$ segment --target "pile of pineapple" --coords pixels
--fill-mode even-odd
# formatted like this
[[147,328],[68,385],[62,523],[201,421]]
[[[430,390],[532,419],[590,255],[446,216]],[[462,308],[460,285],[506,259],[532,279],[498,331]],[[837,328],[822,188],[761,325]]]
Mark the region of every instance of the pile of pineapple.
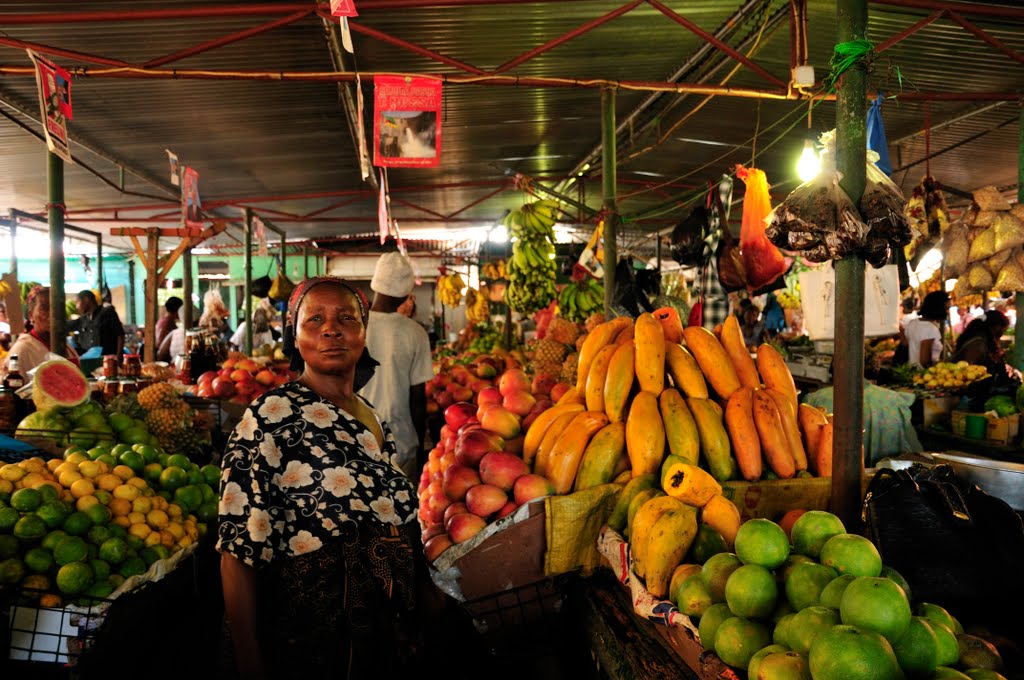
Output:
[[533,375],[549,375],[557,377],[560,381],[575,384],[579,349],[590,331],[604,321],[604,314],[594,314],[581,326],[556,315],[549,324],[544,338],[537,341],[534,346],[530,370]]

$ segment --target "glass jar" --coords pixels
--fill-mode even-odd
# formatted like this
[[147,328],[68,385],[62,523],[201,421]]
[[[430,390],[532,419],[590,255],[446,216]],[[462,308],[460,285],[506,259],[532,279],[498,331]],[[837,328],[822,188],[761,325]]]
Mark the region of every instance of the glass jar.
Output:
[[128,354],[130,355],[125,355],[123,363],[123,375],[127,378],[137,378],[141,376],[141,357],[137,354]]
[[139,388],[136,380],[131,378],[126,378],[119,381],[119,394],[130,394],[139,392]]
[[119,394],[120,386],[120,381],[115,378],[105,378],[102,382],[102,394],[104,399],[109,401],[114,399]]
[[103,377],[109,380],[118,378],[119,370],[118,355],[105,355],[103,358]]

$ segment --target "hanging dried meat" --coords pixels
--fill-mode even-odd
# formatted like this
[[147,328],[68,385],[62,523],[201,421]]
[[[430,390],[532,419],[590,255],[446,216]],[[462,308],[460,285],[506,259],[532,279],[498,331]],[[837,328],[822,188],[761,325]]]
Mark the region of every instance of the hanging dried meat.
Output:
[[916,269],[918,262],[937,242],[948,227],[948,208],[939,182],[931,176],[925,176],[919,185],[915,187],[904,211],[911,228],[913,237],[905,250],[906,257],[912,268]]

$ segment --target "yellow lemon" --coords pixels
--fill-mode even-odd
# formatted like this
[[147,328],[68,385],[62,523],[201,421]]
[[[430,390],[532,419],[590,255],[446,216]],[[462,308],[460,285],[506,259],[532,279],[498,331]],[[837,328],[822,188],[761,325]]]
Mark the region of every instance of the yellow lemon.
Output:
[[116,517],[127,516],[132,510],[132,502],[122,498],[114,497],[109,502],[108,506],[112,513]]
[[174,547],[176,540],[173,534],[166,530],[159,531],[161,539],[161,544],[168,548]]
[[123,498],[129,501],[134,501],[139,495],[139,489],[129,484],[122,484],[114,489],[112,493],[117,498]]
[[43,472],[47,470],[45,462],[41,458],[33,457],[19,462],[18,465],[29,472]]
[[178,505],[174,503],[169,503],[167,508],[167,512],[169,516],[177,520],[182,519],[183,515],[182,508]]
[[79,471],[85,478],[94,479],[101,473],[100,463],[90,460],[84,462],[79,465]]
[[161,496],[154,496],[152,499],[154,509],[164,510],[165,511],[168,509],[169,503],[167,499]]
[[132,511],[144,514],[148,513],[152,508],[152,502],[150,498],[141,495],[132,501]]
[[147,535],[144,542],[146,547],[150,547],[156,545],[161,544],[162,541],[160,533],[153,531]]
[[12,482],[17,482],[23,479],[29,472],[15,464],[11,463],[0,467],[0,478]]
[[167,513],[162,510],[154,509],[149,512],[146,516],[146,520],[149,525],[155,529],[164,529],[168,527],[170,521]]
[[64,461],[71,463],[78,464],[91,459],[84,453],[74,453],[67,457]]
[[131,468],[126,465],[118,465],[113,468],[112,472],[117,476],[123,480],[129,480],[134,476],[134,472]]
[[177,545],[182,549],[186,548],[194,542],[194,538],[186,535],[179,539]]
[[131,526],[131,522],[125,514],[120,516],[116,516],[112,519],[112,523],[127,529]]
[[126,480],[126,483],[136,487],[141,491],[142,491],[148,488],[146,480],[140,477],[133,477]]
[[84,478],[77,470],[66,469],[58,473],[58,482],[64,487],[70,489],[74,483]]
[[51,473],[58,467],[64,463],[64,461],[60,459],[55,458],[47,461],[46,467]]
[[146,523],[146,517],[144,513],[138,512],[133,511],[128,514],[128,518],[131,524]]
[[166,530],[173,535],[176,540],[180,539],[182,537],[186,534],[185,530],[181,524],[176,522],[172,522],[167,525]]
[[75,498],[80,498],[94,494],[95,488],[91,480],[84,478],[79,478],[70,485],[70,491]]
[[86,495],[78,498],[76,502],[75,506],[78,511],[85,512],[90,507],[101,503],[95,495]]
[[108,473],[102,473],[96,480],[96,485],[101,489],[108,491],[112,491],[122,484],[122,480],[115,475]]
[[127,531],[131,535],[144,540],[151,532],[150,527],[143,522],[141,523],[132,523]]
[[30,472],[23,477],[20,482],[22,488],[36,488],[41,485],[52,481],[42,474],[34,472]]

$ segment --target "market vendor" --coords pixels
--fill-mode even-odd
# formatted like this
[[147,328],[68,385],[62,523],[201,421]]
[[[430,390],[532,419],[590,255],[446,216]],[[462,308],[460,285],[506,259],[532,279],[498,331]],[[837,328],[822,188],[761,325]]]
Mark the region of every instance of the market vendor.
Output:
[[993,375],[1004,368],[1003,351],[1000,345],[1000,339],[1010,325],[1007,316],[998,310],[988,310],[982,317],[974,319],[957,339],[953,361],[965,361],[971,364],[984,366],[989,369],[989,373]]
[[907,342],[908,365],[926,367],[938,362],[941,357],[943,346],[943,326],[946,319],[949,302],[949,295],[943,291],[933,291],[924,298],[919,311],[919,317],[907,323],[903,331]]
[[415,484],[398,469],[395,443],[388,427],[357,392],[359,365],[373,362],[364,351],[368,305],[359,290],[337,278],[312,278],[297,285],[289,302],[284,345],[300,378],[269,391],[252,403],[231,437],[222,460],[218,542],[225,606],[235,663],[240,678],[330,677],[335,678],[399,677],[411,672],[414,561],[418,559]]
[[[50,288],[37,286],[30,290],[26,297],[25,307],[27,317],[26,332],[20,334],[8,353],[0,364],[0,373],[5,375],[8,371],[8,364],[10,356],[17,356],[19,372],[26,374],[37,366],[45,361],[51,347],[50,326]],[[66,357],[76,365],[79,364],[78,354],[71,345],[66,344]]]

